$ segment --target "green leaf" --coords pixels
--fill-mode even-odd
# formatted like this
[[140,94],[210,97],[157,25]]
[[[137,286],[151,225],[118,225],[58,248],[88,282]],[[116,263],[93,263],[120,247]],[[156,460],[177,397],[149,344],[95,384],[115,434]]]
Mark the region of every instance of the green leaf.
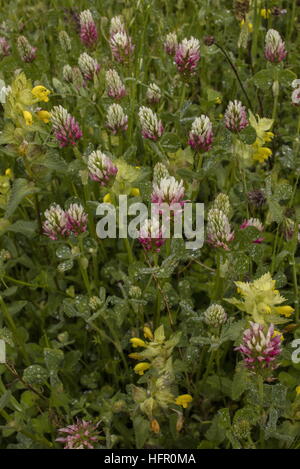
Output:
[[250,81],[251,81],[260,89],[265,91],[270,89],[272,85],[274,77],[274,74],[272,69],[266,70],[268,69],[263,69],[258,72],[254,75]]
[[23,373],[23,377],[24,381],[31,385],[41,385],[45,383],[47,381],[48,377],[48,373],[46,369],[39,365],[31,365],[25,369]]
[[249,125],[238,134],[239,139],[246,144],[251,145],[256,141],[257,135],[255,129],[251,126]]
[[137,416],[133,418],[133,426],[135,435],[136,445],[137,449],[141,449],[143,448],[148,437],[150,432],[150,425],[148,420],[141,416]]
[[34,183],[30,182],[22,178],[20,178],[15,180],[13,184],[9,201],[6,208],[5,217],[9,218],[13,214],[24,197],[36,193],[39,189],[35,187]]

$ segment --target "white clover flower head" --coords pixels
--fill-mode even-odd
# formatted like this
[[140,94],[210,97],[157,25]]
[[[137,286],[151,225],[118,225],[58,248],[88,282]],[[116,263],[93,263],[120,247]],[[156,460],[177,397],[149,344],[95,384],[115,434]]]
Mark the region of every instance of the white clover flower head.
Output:
[[114,103],[115,104],[110,105],[107,112],[107,126],[111,131],[114,135],[120,131],[126,131],[128,127],[128,117],[125,113],[122,107],[118,104]]

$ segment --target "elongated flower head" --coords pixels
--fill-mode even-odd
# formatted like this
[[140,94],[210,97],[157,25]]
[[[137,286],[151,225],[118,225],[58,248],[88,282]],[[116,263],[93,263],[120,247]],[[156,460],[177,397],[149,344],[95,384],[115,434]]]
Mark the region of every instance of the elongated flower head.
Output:
[[184,203],[185,190],[183,185],[183,181],[178,182],[173,176],[168,176],[170,177],[165,177],[160,180],[159,183],[153,183],[153,189],[151,197],[151,202],[159,204],[165,203],[171,206],[176,203],[183,205]]
[[122,107],[118,104],[113,103],[115,104],[110,105],[107,112],[107,126],[111,131],[113,134],[117,134],[119,132],[123,131],[123,132],[127,130],[128,126],[128,117],[125,113]]
[[99,72],[100,68],[100,66],[96,60],[94,59],[88,54],[84,52],[79,56],[78,63],[79,68],[82,73],[83,77],[87,80],[93,80],[94,76]]
[[224,309],[221,305],[217,304],[212,304],[212,305],[208,307],[206,311],[204,313],[204,320],[206,324],[212,327],[216,328],[220,326],[226,322],[227,320],[227,315]]
[[151,104],[155,104],[159,102],[161,98],[161,91],[159,87],[154,83],[150,83],[147,89],[146,95],[147,101]]
[[109,186],[113,184],[116,175],[118,171],[117,167],[115,166],[110,158],[99,150],[91,152],[88,158],[88,167],[89,175],[91,179],[98,182],[103,186]]
[[220,210],[228,217],[229,217],[231,209],[230,201],[228,195],[223,193],[219,193],[212,203],[212,207],[211,208]]
[[59,40],[60,46],[63,51],[70,52],[72,48],[71,40],[67,32],[63,30],[64,31],[60,31],[58,36],[59,38]]
[[67,233],[67,217],[65,212],[58,204],[52,204],[50,208],[46,210],[44,214],[45,218],[43,225],[43,231],[46,236],[53,240],[57,240],[59,236],[65,236]]
[[162,123],[158,118],[156,114],[149,108],[142,106],[139,110],[139,116],[141,127],[141,131],[142,135],[145,139],[156,140],[162,136],[164,129]]
[[6,56],[10,55],[10,52],[11,48],[6,38],[4,37],[0,37],[0,56],[1,58]]
[[238,133],[249,125],[249,122],[247,118],[246,108],[242,105],[241,101],[236,100],[230,101],[227,107],[225,114],[225,124],[228,130],[234,133]]
[[60,442],[65,444],[64,449],[94,449],[95,444],[99,438],[97,430],[97,426],[90,422],[82,420],[77,420],[77,422],[64,428],[59,429],[58,432],[63,435],[56,439],[55,441]]
[[106,89],[108,96],[114,99],[120,100],[121,99],[126,95],[126,91],[125,86],[122,81],[117,71],[113,69],[111,69],[106,72]]
[[80,38],[83,44],[88,47],[93,48],[96,44],[98,40],[98,34],[95,22],[94,21],[92,14],[90,10],[84,10],[84,11],[80,13]]
[[171,33],[167,34],[164,44],[164,48],[167,54],[173,57],[175,55],[178,44],[177,34],[174,32]]
[[197,152],[206,152],[210,150],[212,145],[213,138],[212,125],[210,120],[208,116],[202,115],[196,118],[192,124],[191,130],[189,136],[188,142],[192,149]]
[[194,74],[200,59],[200,44],[198,39],[192,37],[189,39],[185,39],[177,46],[175,56],[175,61],[177,68],[180,73],[189,75]]
[[[251,219],[243,220],[245,221],[241,224],[240,229],[244,229],[251,226],[255,228],[260,232],[262,232],[264,231],[264,227],[259,219],[255,218],[249,218]],[[253,243],[259,244],[263,242],[264,238],[260,236],[257,239],[253,240]]]
[[229,244],[234,238],[234,234],[231,230],[230,224],[228,218],[225,213],[220,210],[216,209],[212,209],[208,211],[207,226],[207,242],[213,246],[229,250]]
[[241,352],[244,358],[244,362],[247,368],[257,371],[264,368],[272,369],[276,369],[276,359],[281,353],[281,334],[274,334],[274,326],[271,324],[266,331],[263,325],[254,322],[250,322],[250,327],[244,332],[242,344],[235,349]]
[[72,204],[71,204],[66,212],[67,222],[67,229],[68,231],[73,233],[73,234],[77,235],[87,230],[87,225],[88,217],[84,210],[84,209],[81,204],[74,203]]
[[112,36],[119,32],[126,32],[126,29],[123,20],[122,16],[118,15],[120,16],[116,16],[111,19],[109,32],[111,37]]
[[134,50],[134,46],[130,37],[125,31],[117,32],[111,36],[109,41],[112,54],[115,60],[120,63],[127,62],[131,56]]
[[282,39],[280,35],[277,31],[273,29],[269,29],[266,35],[265,44],[265,56],[268,61],[278,63],[282,61],[286,58],[287,54],[285,47],[285,43]]
[[165,178],[169,178],[170,176],[169,172],[165,165],[162,163],[158,163],[154,166],[153,175],[153,183],[155,184],[159,184],[162,179]]
[[300,79],[295,79],[292,83],[292,88],[293,86],[294,90],[292,93],[292,104],[296,106],[299,106],[300,104]]
[[51,111],[51,120],[55,136],[59,143],[62,148],[69,145],[75,145],[78,140],[82,137],[82,132],[80,128],[78,123],[72,115],[68,113],[68,111],[60,105],[54,107]]
[[147,250],[152,250],[158,252],[160,251],[160,247],[164,244],[165,240],[163,237],[163,231],[160,227],[159,223],[155,218],[152,222],[151,219],[146,219],[142,225],[139,234],[138,240],[143,246]]
[[36,47],[31,46],[31,45],[28,40],[25,36],[19,36],[17,40],[17,47],[20,57],[23,62],[25,62],[29,63],[34,61],[36,57]]

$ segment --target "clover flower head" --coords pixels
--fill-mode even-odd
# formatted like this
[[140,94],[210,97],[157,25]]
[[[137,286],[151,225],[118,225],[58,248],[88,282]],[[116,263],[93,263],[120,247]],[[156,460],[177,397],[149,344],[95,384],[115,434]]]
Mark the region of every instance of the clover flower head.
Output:
[[221,305],[217,304],[212,304],[212,305],[208,307],[204,313],[204,320],[206,324],[212,327],[217,328],[224,324],[227,320],[227,315],[224,309]]
[[72,48],[71,40],[67,32],[63,30],[61,31],[60,31],[58,36],[60,44],[61,49],[64,51],[70,52]]
[[281,346],[281,334],[274,334],[274,326],[271,324],[266,331],[262,324],[250,322],[250,327],[244,332],[242,344],[234,350],[240,351],[243,356],[246,367],[254,371],[256,371],[267,368],[272,370],[277,367],[276,360],[282,351]]
[[134,46],[132,43],[131,37],[124,31],[119,31],[114,34],[110,36],[110,40],[109,41],[112,54],[115,60],[120,63],[126,62],[131,56],[134,50]]
[[267,60],[271,62],[278,63],[282,61],[286,58],[287,54],[285,47],[285,43],[282,39],[280,35],[277,31],[273,29],[269,29],[266,35],[265,44],[265,56]]
[[64,428],[59,428],[58,432],[63,435],[56,439],[57,442],[65,443],[64,449],[94,449],[95,443],[99,440],[97,429],[97,425],[95,425],[91,422],[82,420],[77,420],[77,422]]
[[294,90],[292,93],[292,104],[296,106],[299,106],[300,104],[300,79],[295,79],[292,83],[292,88],[293,86]]
[[44,214],[45,218],[43,225],[43,231],[46,236],[53,240],[57,240],[59,236],[65,236],[67,233],[67,216],[64,210],[57,204],[52,204],[50,208],[46,210]]
[[162,204],[167,203],[171,208],[175,204],[184,205],[184,201],[185,191],[182,179],[179,183],[173,176],[163,177],[158,183],[153,183],[153,189],[151,197],[151,203]]
[[23,62],[29,63],[34,61],[36,57],[36,47],[31,46],[31,45],[28,40],[25,36],[19,36],[17,40],[17,47],[20,57]]
[[97,28],[90,10],[85,10],[80,13],[80,38],[83,44],[88,47],[93,48],[96,44],[98,40],[98,35]]
[[142,225],[139,233],[138,240],[146,250],[152,250],[158,252],[160,251],[160,247],[164,244],[165,240],[163,237],[163,231],[160,227],[159,221],[155,219],[153,221],[150,219],[146,219]]
[[112,36],[119,32],[126,32],[126,29],[123,20],[122,16],[118,15],[119,16],[116,16],[111,19],[109,32],[111,37]]
[[172,33],[167,34],[164,44],[164,48],[167,54],[173,57],[175,55],[178,44],[177,34],[174,32],[170,32]]
[[211,122],[208,116],[204,115],[200,115],[202,116],[196,118],[192,124],[191,130],[189,134],[188,144],[192,147],[191,148],[197,152],[206,152],[210,150],[212,146],[213,137],[212,126]]
[[73,71],[72,67],[68,64],[65,64],[62,71],[63,79],[68,83],[72,83],[73,81]]
[[192,37],[189,39],[186,38],[177,46],[175,54],[175,63],[179,72],[183,74],[191,75],[195,73],[198,63],[200,59],[200,44],[198,39]]
[[242,105],[241,101],[235,100],[234,101],[230,101],[227,107],[225,114],[225,124],[228,130],[234,133],[238,133],[248,126],[249,122],[247,118],[247,114],[245,106]]
[[208,211],[207,226],[207,242],[214,247],[221,248],[228,251],[229,249],[229,244],[234,238],[234,233],[231,229],[230,224],[228,218],[224,212],[218,209],[213,208]]
[[146,93],[146,97],[147,101],[151,104],[156,104],[160,101],[161,97],[161,91],[159,87],[154,83],[150,83],[147,89]]
[[10,45],[5,37],[0,37],[0,57],[4,57],[10,55],[11,48]]
[[69,145],[75,145],[76,143],[83,135],[78,123],[75,119],[66,109],[59,105],[54,107],[51,111],[51,120],[55,136],[59,143],[62,148]]
[[71,204],[66,212],[67,222],[66,226],[68,231],[73,233],[76,236],[81,233],[86,231],[87,227],[88,217],[81,204],[74,203],[72,204]]
[[158,185],[163,178],[169,178],[170,176],[169,172],[165,165],[162,163],[158,163],[154,166],[153,173],[153,183],[157,184]]
[[122,107],[118,104],[114,103],[115,104],[110,105],[107,112],[107,125],[108,129],[110,129],[113,134],[117,134],[119,132],[123,132],[127,130],[128,126],[128,117],[125,113]]
[[79,56],[78,63],[79,68],[85,80],[93,80],[94,76],[100,71],[100,66],[97,61],[97,60],[93,59],[90,55],[85,52]]
[[139,110],[139,118],[141,126],[141,131],[143,138],[152,140],[156,140],[162,136],[164,129],[161,120],[159,120],[156,114],[148,107],[142,106]]
[[115,166],[110,158],[99,150],[91,152],[88,158],[88,167],[89,175],[91,179],[98,182],[103,186],[109,186],[113,184],[116,175],[118,171],[117,167]]
[[117,71],[113,69],[111,69],[106,72],[106,87],[107,95],[112,98],[115,99],[119,100],[123,98],[126,94],[126,91],[125,86],[122,81]]

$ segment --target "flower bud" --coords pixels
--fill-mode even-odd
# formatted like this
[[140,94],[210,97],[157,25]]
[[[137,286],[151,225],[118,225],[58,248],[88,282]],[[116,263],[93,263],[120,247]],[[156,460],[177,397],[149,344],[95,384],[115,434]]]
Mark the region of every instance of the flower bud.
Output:
[[175,32],[173,32],[168,34],[167,35],[164,44],[164,48],[167,54],[171,56],[173,56],[175,55],[178,44],[177,36]]
[[59,40],[60,46],[63,51],[70,52],[72,48],[71,41],[71,40],[67,32],[65,31],[60,31],[59,34]]
[[204,320],[206,324],[212,327],[217,328],[224,324],[227,320],[227,315],[224,309],[221,305],[217,304],[212,304],[204,313]]
[[156,104],[160,101],[161,97],[161,91],[159,87],[154,83],[150,83],[147,89],[146,96],[147,101],[151,104]]
[[153,175],[153,184],[159,185],[161,180],[164,178],[169,178],[170,176],[169,172],[165,165],[162,163],[158,163],[154,166]]
[[227,216],[220,210],[216,209],[212,209],[208,211],[207,228],[207,242],[213,246],[229,250],[228,244],[234,239],[234,234],[231,230],[230,224]]
[[100,66],[96,60],[91,57],[91,56],[84,52],[79,56],[78,63],[79,68],[85,80],[93,80],[94,76],[99,72],[100,68]]
[[223,193],[219,193],[213,202],[211,208],[220,210],[221,211],[228,217],[229,217],[231,209],[230,201],[228,195]]
[[2,58],[11,54],[10,53],[11,48],[6,38],[4,37],[0,37],[0,57]]
[[36,47],[32,47],[29,42],[27,38],[24,36],[19,36],[17,40],[17,47],[20,57],[23,62],[29,63],[34,61],[36,57]]

